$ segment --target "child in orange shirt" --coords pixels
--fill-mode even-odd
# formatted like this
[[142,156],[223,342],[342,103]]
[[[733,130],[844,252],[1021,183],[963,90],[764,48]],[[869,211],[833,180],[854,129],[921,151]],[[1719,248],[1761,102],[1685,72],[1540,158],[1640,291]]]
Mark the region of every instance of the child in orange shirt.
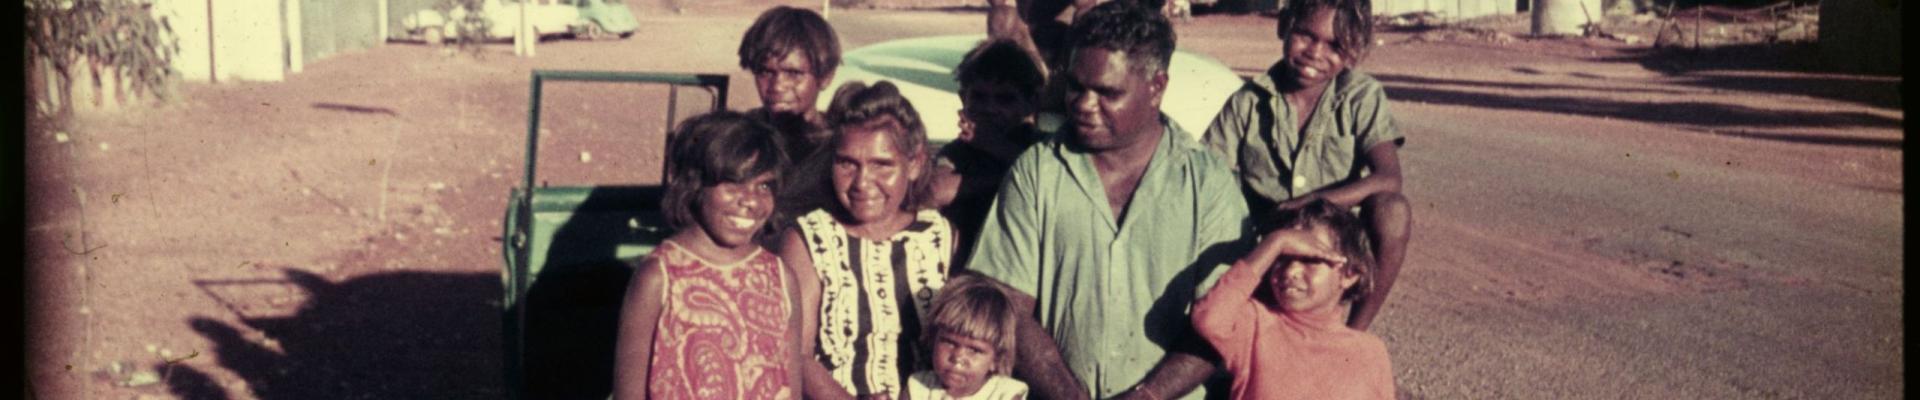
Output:
[[1195,329],[1218,350],[1233,378],[1231,394],[1233,399],[1394,399],[1394,385],[1390,361],[1383,341],[1373,334],[1352,329],[1344,324],[1351,301],[1364,297],[1370,288],[1373,256],[1362,223],[1348,211],[1323,200],[1316,200],[1303,207],[1276,213],[1278,228],[1269,231],[1251,254],[1236,262],[1194,306],[1192,316]]

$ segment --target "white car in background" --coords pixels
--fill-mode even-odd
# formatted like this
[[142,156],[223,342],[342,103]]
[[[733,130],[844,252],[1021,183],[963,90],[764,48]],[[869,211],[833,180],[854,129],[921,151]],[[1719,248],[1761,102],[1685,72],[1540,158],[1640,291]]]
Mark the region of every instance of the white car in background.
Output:
[[[511,40],[520,21],[522,1],[528,2],[525,11],[535,36],[542,38],[572,34],[580,28],[580,9],[575,0],[485,0],[480,11],[486,26],[485,40]],[[459,24],[474,12],[461,5],[444,14],[434,9],[424,9],[402,18],[402,25],[410,37],[432,44],[442,43],[447,40],[457,39],[460,35]]]
[[[857,80],[871,84],[881,80],[892,81],[920,115],[932,142],[942,143],[954,141],[958,134],[958,112],[961,107],[953,71],[967,52],[987,38],[982,34],[899,39],[865,46],[846,52],[832,82],[821,92],[816,106],[823,110],[830,105],[834,93],[844,82]],[[1169,67],[1169,86],[1161,101],[1161,111],[1198,140],[1233,93],[1244,85],[1244,80],[1227,66],[1205,55],[1176,50]],[[1043,112],[1036,120],[1042,129],[1052,131],[1067,122],[1067,117]]]

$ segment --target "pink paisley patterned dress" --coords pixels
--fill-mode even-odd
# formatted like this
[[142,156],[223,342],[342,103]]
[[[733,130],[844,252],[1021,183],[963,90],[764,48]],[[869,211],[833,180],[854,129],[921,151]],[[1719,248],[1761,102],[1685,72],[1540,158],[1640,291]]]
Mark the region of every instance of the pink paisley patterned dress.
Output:
[[762,249],[734,263],[720,264],[702,258],[671,241],[665,241],[646,262],[658,264],[666,277],[663,306],[653,344],[649,381],[650,399],[793,399],[787,367],[795,344],[786,339],[793,306],[789,300],[785,267],[777,256]]

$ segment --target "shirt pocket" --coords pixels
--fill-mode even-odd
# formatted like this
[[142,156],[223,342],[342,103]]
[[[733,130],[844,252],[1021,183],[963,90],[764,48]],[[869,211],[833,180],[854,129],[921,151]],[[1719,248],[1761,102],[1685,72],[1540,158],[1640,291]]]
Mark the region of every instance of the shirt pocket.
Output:
[[1337,120],[1330,132],[1325,132],[1320,143],[1316,144],[1320,167],[1321,187],[1361,176],[1361,166],[1357,163],[1361,159],[1360,150],[1360,138],[1356,133],[1358,128],[1345,110],[1336,109]]

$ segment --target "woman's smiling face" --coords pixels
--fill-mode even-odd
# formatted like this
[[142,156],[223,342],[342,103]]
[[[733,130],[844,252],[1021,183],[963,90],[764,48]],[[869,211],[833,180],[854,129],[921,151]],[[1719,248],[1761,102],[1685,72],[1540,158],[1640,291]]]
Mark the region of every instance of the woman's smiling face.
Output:
[[911,152],[901,149],[892,132],[886,131],[897,124],[878,123],[846,127],[834,153],[832,179],[837,199],[852,218],[855,225],[882,221],[889,217],[904,213],[902,206],[914,180],[918,179],[919,164],[924,161]]

